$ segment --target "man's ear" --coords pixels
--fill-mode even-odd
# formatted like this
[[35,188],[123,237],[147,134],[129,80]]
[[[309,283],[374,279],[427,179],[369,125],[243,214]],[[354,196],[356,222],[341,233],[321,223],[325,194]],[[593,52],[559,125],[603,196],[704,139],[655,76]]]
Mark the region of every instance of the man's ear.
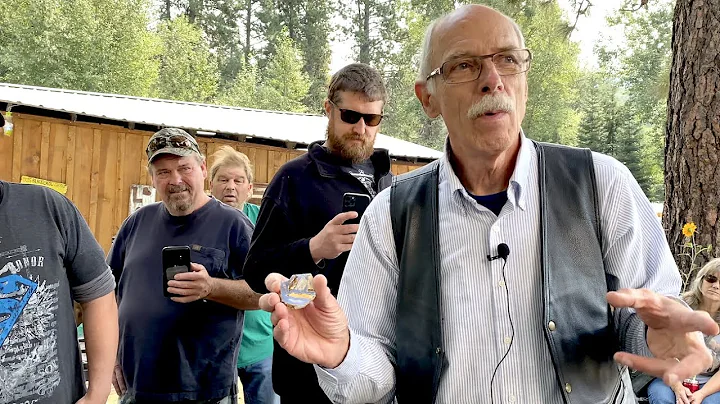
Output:
[[332,105],[327,98],[324,102],[324,106],[325,114],[328,118],[330,117],[331,109],[332,109]]
[[421,103],[424,110],[427,116],[431,118],[435,118],[439,116],[441,111],[437,108],[435,96],[429,91],[427,81],[416,81],[414,86],[415,92],[417,97]]

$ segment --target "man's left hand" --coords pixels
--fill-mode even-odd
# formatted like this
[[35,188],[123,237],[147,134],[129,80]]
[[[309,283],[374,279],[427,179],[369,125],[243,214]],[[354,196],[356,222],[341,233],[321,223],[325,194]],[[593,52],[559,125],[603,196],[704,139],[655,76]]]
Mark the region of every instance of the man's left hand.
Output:
[[706,335],[717,335],[720,330],[717,323],[705,312],[692,310],[675,300],[658,294],[648,289],[623,289],[607,293],[607,300],[614,308],[634,308],[641,320],[648,326],[646,337],[647,342],[654,359],[623,352],[616,353],[614,359],[619,363],[647,374],[662,378],[667,385],[671,386],[678,382],[703,372],[711,366],[712,358],[710,353],[698,331]]
[[191,263],[191,271],[189,272],[176,274],[173,280],[168,282],[168,292],[181,296],[175,297],[171,297],[171,300],[181,303],[188,303],[207,298],[212,293],[214,282],[212,277],[210,277],[205,267],[201,264]]

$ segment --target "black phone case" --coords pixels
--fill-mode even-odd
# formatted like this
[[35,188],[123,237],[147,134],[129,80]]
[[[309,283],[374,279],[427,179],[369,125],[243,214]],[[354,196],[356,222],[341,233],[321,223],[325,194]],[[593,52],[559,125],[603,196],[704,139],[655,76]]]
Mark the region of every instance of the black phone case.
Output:
[[358,214],[357,218],[348,220],[343,223],[345,224],[359,224],[360,220],[366,209],[370,203],[370,199],[369,195],[361,194],[347,193],[343,195],[343,207],[342,212],[356,211]]
[[163,281],[163,292],[164,296],[169,297],[178,296],[167,291],[169,280],[172,280],[176,274],[190,271],[190,248],[186,246],[169,246],[162,249]]

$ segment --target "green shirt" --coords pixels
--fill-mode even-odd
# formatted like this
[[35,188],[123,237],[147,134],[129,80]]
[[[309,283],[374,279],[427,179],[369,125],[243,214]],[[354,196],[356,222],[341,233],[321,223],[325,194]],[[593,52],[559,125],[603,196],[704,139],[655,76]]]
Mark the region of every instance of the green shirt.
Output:
[[[237,364],[237,368],[243,368],[250,365],[265,359],[271,356],[273,352],[273,329],[269,313],[262,310],[252,310],[250,311],[245,311],[243,332]],[[259,206],[254,204],[244,203],[243,212],[247,215],[251,222],[255,225],[259,212]]]

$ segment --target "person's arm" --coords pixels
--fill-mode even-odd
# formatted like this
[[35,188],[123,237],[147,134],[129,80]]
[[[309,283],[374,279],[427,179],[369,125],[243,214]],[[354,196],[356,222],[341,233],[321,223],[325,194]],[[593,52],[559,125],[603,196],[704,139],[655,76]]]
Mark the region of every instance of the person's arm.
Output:
[[[594,155],[601,217],[601,229],[605,270],[609,277],[608,291],[625,288],[636,289],[649,289],[661,295],[675,297],[679,296],[681,280],[661,226],[647,198],[627,168],[615,160],[605,156]],[[631,308],[619,308],[614,311],[616,330],[620,340],[621,350],[645,356],[652,356],[647,346],[645,325]]]
[[622,351],[615,353],[614,358],[618,363],[673,383],[701,372],[712,364],[712,359],[703,341],[702,333],[716,335],[719,327],[706,313],[692,310],[678,298],[682,281],[659,222],[649,202],[628,169],[615,160],[608,157],[604,163],[595,164],[601,203],[601,221],[603,228],[603,252],[608,288],[607,300],[615,309],[614,313],[616,330]]
[[398,269],[390,220],[389,195],[389,190],[378,195],[365,212],[357,236],[346,265],[339,290],[338,301],[348,320],[350,331],[350,346],[344,361],[333,370],[315,366],[320,385],[328,397],[335,403],[381,403],[390,402],[395,393],[395,371],[394,366],[396,309]]
[[259,299],[261,295],[253,291],[249,286],[245,280],[233,280],[227,279],[211,278],[212,286],[207,299],[242,310],[255,310],[259,309]]
[[110,382],[116,361],[119,331],[117,317],[117,305],[113,291],[106,295],[81,304],[83,309],[85,343],[88,361],[88,374],[89,386],[86,397],[87,402],[105,403],[110,392]]
[[698,404],[702,403],[705,398],[715,393],[720,392],[720,372],[716,372],[701,389],[692,394],[693,399],[692,404]]
[[119,333],[118,326],[118,312],[114,294],[115,282],[113,275],[105,261],[104,252],[92,234],[86,222],[72,203],[64,198],[62,204],[58,204],[58,213],[62,226],[61,233],[65,242],[65,252],[64,263],[73,298],[83,308],[84,331],[88,359],[89,379],[89,387],[87,393],[79,402],[85,404],[105,403],[110,392],[111,379],[117,353]]

